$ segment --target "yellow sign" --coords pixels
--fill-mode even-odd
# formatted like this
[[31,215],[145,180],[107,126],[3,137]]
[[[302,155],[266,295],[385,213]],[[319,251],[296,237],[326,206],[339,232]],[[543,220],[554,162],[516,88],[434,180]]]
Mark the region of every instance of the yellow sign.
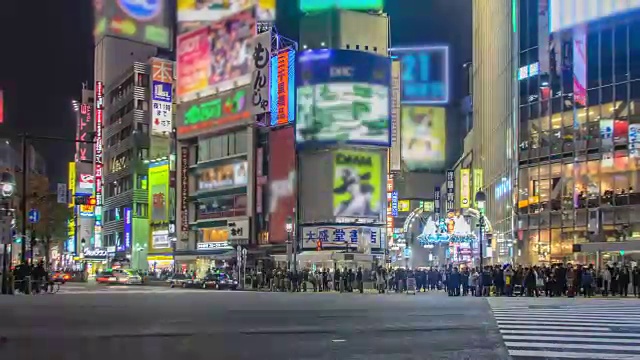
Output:
[[463,208],[469,208],[471,203],[471,174],[470,169],[460,169],[460,198],[461,202],[460,207]]
[[75,204],[76,170],[76,166],[75,162],[71,162],[69,163],[68,172],[68,179],[69,201],[69,208],[73,208]]
[[398,203],[398,211],[401,212],[409,212],[410,210],[410,200],[399,200]]
[[433,212],[434,210],[434,201],[422,201],[421,204],[421,206],[424,212]]
[[483,184],[483,169],[479,168],[475,168],[474,170],[473,168],[473,195],[475,198],[475,194],[482,190]]

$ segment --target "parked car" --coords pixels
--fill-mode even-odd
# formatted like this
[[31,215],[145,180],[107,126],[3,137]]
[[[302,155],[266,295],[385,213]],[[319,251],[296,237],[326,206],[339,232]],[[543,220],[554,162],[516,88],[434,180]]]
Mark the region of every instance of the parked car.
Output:
[[238,286],[238,282],[228,275],[224,273],[217,273],[215,274],[209,274],[204,277],[200,282],[200,286],[204,289],[211,289],[222,290],[227,289],[232,290],[236,290]]

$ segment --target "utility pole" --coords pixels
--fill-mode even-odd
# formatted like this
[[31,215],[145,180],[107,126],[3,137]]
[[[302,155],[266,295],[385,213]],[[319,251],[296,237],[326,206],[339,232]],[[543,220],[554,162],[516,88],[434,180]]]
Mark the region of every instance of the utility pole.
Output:
[[26,231],[27,227],[27,197],[28,167],[28,153],[27,155],[28,147],[27,140],[28,134],[22,134],[22,167],[23,175],[22,179],[21,202],[21,209],[22,207],[21,216],[21,231],[22,235],[21,252],[21,260],[22,264],[27,264],[27,253],[26,255],[27,247]]

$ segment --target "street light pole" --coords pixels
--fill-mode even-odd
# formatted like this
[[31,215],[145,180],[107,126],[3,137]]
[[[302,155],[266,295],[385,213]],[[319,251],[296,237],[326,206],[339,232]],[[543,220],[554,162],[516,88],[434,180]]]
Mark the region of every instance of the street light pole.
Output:
[[27,253],[26,255],[27,247],[26,242],[27,205],[27,194],[28,170],[27,139],[27,134],[22,135],[22,169],[21,204],[21,231],[22,235],[21,252],[21,263],[26,265],[27,261]]
[[287,270],[292,271],[291,260],[293,256],[293,272],[296,268],[297,256],[297,251],[294,247],[295,241],[292,240],[293,224],[293,220],[291,216],[289,216],[286,221],[287,243],[287,250],[288,254],[287,258],[288,262],[287,266]]
[[486,195],[483,191],[478,191],[475,196],[475,202],[478,209],[479,214],[479,225],[478,223],[479,231],[479,263],[481,271],[483,267],[483,256],[484,258],[483,250],[484,244],[483,244],[485,225],[485,217]]

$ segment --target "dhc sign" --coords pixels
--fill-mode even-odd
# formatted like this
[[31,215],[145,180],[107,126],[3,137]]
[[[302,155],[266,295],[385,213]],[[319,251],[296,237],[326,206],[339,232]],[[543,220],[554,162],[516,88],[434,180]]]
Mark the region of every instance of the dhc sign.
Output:
[[397,57],[401,63],[401,102],[404,104],[447,104],[449,101],[449,46],[432,46],[431,47],[397,48],[390,50],[393,57]]

